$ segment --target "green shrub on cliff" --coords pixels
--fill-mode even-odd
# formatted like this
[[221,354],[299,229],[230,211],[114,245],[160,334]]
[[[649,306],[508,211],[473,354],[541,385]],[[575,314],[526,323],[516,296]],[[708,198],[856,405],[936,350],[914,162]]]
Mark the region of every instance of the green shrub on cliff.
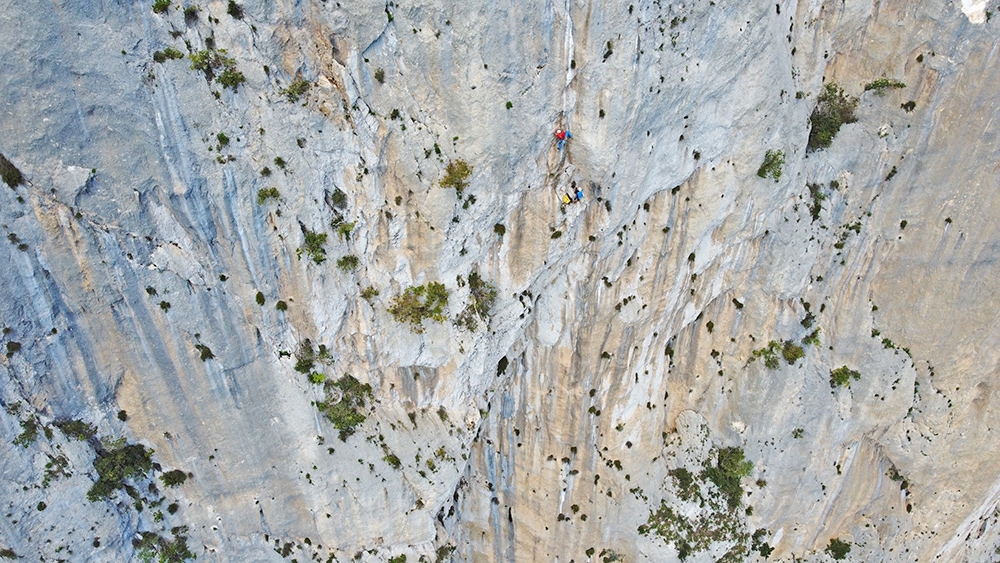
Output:
[[320,264],[326,260],[326,252],[324,246],[327,239],[327,234],[306,230],[304,234],[304,245],[297,250],[297,256],[300,260],[302,255],[305,252],[316,264]]
[[850,369],[846,365],[830,371],[830,383],[831,387],[845,386],[849,386],[851,379],[856,380],[860,380],[860,372]]
[[425,285],[407,288],[402,295],[393,298],[388,311],[397,322],[409,323],[411,331],[418,334],[424,332],[423,321],[429,319],[443,323],[445,319],[444,309],[447,305],[449,292],[442,283],[436,282],[431,282]]
[[22,174],[18,168],[11,163],[4,155],[0,154],[0,177],[9,187],[13,189],[25,182]]
[[87,498],[92,502],[108,498],[114,491],[125,486],[125,479],[142,477],[151,470],[153,466],[151,457],[152,451],[139,444],[128,444],[113,449],[100,451],[94,463],[94,467],[99,476],[98,480],[87,493]]
[[445,171],[445,175],[439,182],[440,186],[444,188],[454,188],[460,198],[464,190],[468,185],[467,180],[474,168],[462,159],[448,162]]
[[316,402],[316,406],[320,410],[339,432],[339,436],[342,442],[355,432],[356,427],[365,421],[366,417],[361,411],[366,405],[366,401],[372,400],[372,387],[368,384],[363,384],[351,375],[345,373],[345,376],[335,382],[329,381],[325,382],[326,395],[325,400]]
[[878,96],[884,96],[887,89],[898,89],[905,88],[905,83],[897,80],[882,77],[864,85],[864,91],[873,91]]
[[766,178],[770,176],[777,183],[782,175],[782,167],[785,161],[785,154],[781,151],[767,150],[765,156],[764,160],[757,171],[757,175],[762,178]]
[[828,83],[817,99],[818,103],[810,118],[811,127],[806,150],[812,151],[829,147],[842,124],[856,122],[857,118],[854,113],[858,104],[858,99],[845,93],[843,89],[834,83]]

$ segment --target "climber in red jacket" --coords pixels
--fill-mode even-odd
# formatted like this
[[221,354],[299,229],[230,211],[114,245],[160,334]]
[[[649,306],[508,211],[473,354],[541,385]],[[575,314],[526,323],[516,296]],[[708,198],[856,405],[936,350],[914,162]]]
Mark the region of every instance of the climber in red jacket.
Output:
[[572,134],[568,131],[561,129],[557,129],[555,132],[555,136],[558,140],[557,145],[557,149],[561,150],[568,139],[572,138]]

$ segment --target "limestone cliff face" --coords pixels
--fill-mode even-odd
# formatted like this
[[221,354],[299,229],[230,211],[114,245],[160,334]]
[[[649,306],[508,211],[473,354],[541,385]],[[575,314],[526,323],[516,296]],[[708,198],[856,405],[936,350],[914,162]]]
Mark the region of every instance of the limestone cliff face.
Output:
[[[0,554],[31,560],[127,561],[153,554],[179,561],[178,537],[199,560],[527,561],[828,560],[846,546],[857,561],[986,561],[1000,544],[995,392],[1000,332],[994,307],[999,248],[996,25],[983,3],[909,2],[454,2],[214,1],[191,5],[59,0],[51,3],[8,3],[0,13],[0,151],[25,179],[0,195],[4,346],[0,424]],[[843,124],[828,148],[807,152],[811,116],[827,82],[858,98],[856,122]],[[435,282],[448,289],[447,323],[425,320],[419,333],[387,311],[407,288]],[[86,500],[95,483],[110,482],[107,460],[136,442],[152,449],[154,466],[126,476],[105,499]],[[494,304],[475,331],[454,322],[471,301],[473,272],[497,290]],[[440,187],[447,163],[462,160],[474,168],[462,193]],[[365,420],[345,432],[316,405],[351,406]],[[767,151],[784,155],[778,178],[757,176]],[[565,151],[556,150],[551,132],[560,125],[574,134]],[[95,435],[80,441],[67,420],[92,424]],[[171,488],[160,477],[176,468],[190,476]],[[560,197],[579,186],[584,201],[564,206]],[[830,373],[843,367],[850,386],[833,386]]]

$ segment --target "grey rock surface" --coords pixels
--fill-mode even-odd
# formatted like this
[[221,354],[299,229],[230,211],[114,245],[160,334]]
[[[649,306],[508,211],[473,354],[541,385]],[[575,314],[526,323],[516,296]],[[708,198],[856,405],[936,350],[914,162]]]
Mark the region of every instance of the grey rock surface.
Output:
[[[5,2],[0,12],[0,150],[26,181],[0,190],[2,348],[0,379],[0,557],[53,561],[184,560],[181,544],[201,561],[829,561],[842,541],[852,561],[989,561],[1000,548],[996,374],[1000,353],[995,266],[999,260],[996,23],[983,2],[535,2],[242,2],[209,1],[153,11],[151,2]],[[858,98],[855,122],[843,125],[828,148],[809,152],[810,117],[827,82]],[[425,320],[419,333],[388,312],[406,288],[435,282],[449,290],[446,323]],[[87,499],[111,475],[107,460],[134,443],[153,450],[151,467],[125,477],[105,498]],[[473,271],[497,291],[489,314],[472,330],[457,321],[474,297]],[[463,192],[440,187],[449,162],[473,166]],[[777,179],[756,174],[769,150],[785,156]],[[351,395],[364,422],[344,432]],[[77,440],[65,422],[92,424],[95,434]],[[841,366],[859,373],[846,387],[830,383]],[[192,69],[197,53],[217,55],[215,68]],[[564,151],[554,145],[556,126],[574,133]],[[327,234],[315,259],[308,250],[314,232]],[[580,187],[583,202],[563,205],[561,195]],[[189,476],[175,487],[162,478],[178,468]],[[218,81],[232,70],[243,74],[235,89]],[[300,363],[307,347],[318,354],[312,368]],[[359,258],[357,269],[337,267],[346,255]],[[865,89],[881,77],[897,84]]]

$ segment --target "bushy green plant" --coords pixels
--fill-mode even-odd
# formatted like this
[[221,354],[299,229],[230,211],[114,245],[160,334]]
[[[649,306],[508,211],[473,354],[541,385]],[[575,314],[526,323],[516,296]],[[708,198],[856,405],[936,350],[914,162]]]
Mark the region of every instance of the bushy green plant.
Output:
[[820,344],[819,333],[821,329],[817,328],[809,334],[802,338],[802,345],[813,345],[817,346]]
[[266,303],[266,299],[263,293],[259,291],[258,291],[255,296],[255,300],[258,305],[262,306]]
[[465,309],[456,317],[455,324],[471,331],[477,330],[478,326],[477,319],[487,321],[497,295],[496,289],[490,284],[482,279],[477,271],[472,271],[469,276],[468,282],[470,290],[470,300]]
[[237,70],[235,58],[227,57],[225,49],[205,49],[189,55],[192,70],[201,70],[209,80],[215,76],[215,71],[222,69],[215,80],[223,86],[237,91],[239,85],[246,81],[243,74]]
[[186,472],[176,469],[163,473],[160,477],[160,479],[166,487],[175,487],[181,485],[186,481],[187,477]]
[[94,467],[98,474],[99,478],[88,492],[87,497],[92,503],[107,498],[116,490],[125,486],[125,479],[141,477],[152,469],[152,451],[139,444],[128,444],[111,449],[99,451],[94,463]]
[[851,550],[851,544],[842,541],[838,538],[832,538],[829,543],[825,551],[828,554],[835,560],[843,560]]
[[682,500],[689,501],[695,498],[700,494],[700,490],[693,474],[685,468],[681,468],[671,469],[668,473],[672,478],[677,489],[678,495]]
[[402,464],[400,459],[396,455],[392,453],[387,451],[386,455],[383,458],[391,467],[397,470],[401,468]]
[[435,563],[445,563],[451,557],[452,553],[456,550],[456,546],[448,544],[437,548],[436,552],[436,556]]
[[444,188],[454,188],[460,198],[464,190],[468,185],[467,179],[472,175],[473,167],[469,165],[464,160],[460,160],[450,161],[446,166],[445,175],[439,182],[440,186]]
[[311,343],[308,339],[300,346],[300,352],[296,355],[297,359],[293,369],[301,373],[310,373],[316,362]]
[[771,340],[766,347],[754,350],[750,362],[762,357],[765,365],[768,369],[777,369],[780,365],[777,355],[782,346],[778,341]]
[[763,162],[757,171],[757,175],[762,178],[771,177],[777,183],[782,175],[782,167],[785,161],[785,154],[780,150],[767,150]]
[[372,286],[368,286],[360,292],[360,296],[364,299],[370,303],[374,297],[379,296],[379,291]]
[[269,199],[273,199],[277,200],[280,198],[280,194],[276,187],[271,186],[273,187],[258,189],[257,200],[258,205],[262,205]]
[[244,15],[241,7],[233,0],[229,0],[227,8],[227,13],[231,16],[236,19],[242,19]]
[[298,77],[287,87],[280,91],[290,103],[294,103],[298,101],[300,97],[306,93],[311,86],[310,82],[300,77]]
[[4,155],[0,154],[0,178],[12,189],[24,183],[24,177],[18,168],[10,161]]
[[327,378],[325,374],[320,372],[313,372],[309,374],[309,381],[314,384],[323,384]]
[[35,416],[30,416],[25,420],[21,421],[22,431],[13,441],[14,445],[19,445],[26,448],[36,441],[40,427]]
[[168,47],[163,51],[154,51],[153,58],[154,62],[158,63],[162,63],[170,59],[180,59],[184,58],[184,54],[172,47]]
[[56,420],[53,424],[63,432],[67,437],[82,441],[87,440],[95,436],[97,431],[95,427],[81,420],[71,419],[73,420]]
[[216,137],[217,137],[218,145],[220,148],[226,146],[230,143],[230,138],[223,132],[219,132]]
[[858,99],[845,93],[843,89],[831,82],[826,84],[823,91],[817,98],[817,105],[810,118],[811,127],[807,147],[808,151],[813,151],[829,147],[842,124],[858,121],[854,113],[858,104]]
[[819,184],[812,183],[806,185],[809,189],[812,201],[808,206],[812,220],[815,221],[819,219],[822,208],[822,201],[826,199],[826,195],[822,191],[822,186]]
[[790,340],[786,340],[783,344],[782,351],[782,355],[788,364],[793,364],[798,360],[804,357],[805,355],[804,349]]
[[288,308],[287,303],[283,300],[278,300],[275,305],[275,309],[279,311],[283,312],[287,311]]
[[906,87],[905,83],[897,80],[882,77],[864,85],[864,91],[869,91],[874,90],[874,93],[878,96],[884,96],[887,89],[900,89]]
[[341,271],[348,272],[355,270],[358,266],[360,262],[357,256],[351,255],[347,255],[337,260],[337,266]]
[[192,70],[210,71],[231,65],[235,65],[235,60],[225,56],[225,50],[217,50],[205,49],[189,54],[189,58]]
[[385,72],[383,68],[379,68],[375,70],[374,76],[375,80],[379,82],[380,84],[384,83],[385,77]]
[[245,76],[234,67],[232,68],[226,67],[215,80],[224,87],[229,88],[234,90],[238,90],[239,85],[245,82]]
[[167,12],[171,4],[171,0],[155,0],[152,7],[153,12],[158,14]]
[[411,331],[418,334],[423,332],[423,320],[428,319],[443,323],[445,319],[444,309],[447,305],[448,299],[448,292],[444,285],[438,282],[431,282],[425,285],[407,288],[402,295],[397,296],[392,300],[388,311],[397,322],[409,323]]
[[316,403],[317,408],[321,411],[339,432],[339,436],[342,441],[346,440],[366,418],[361,411],[372,397],[372,387],[368,384],[363,384],[348,373],[336,382],[329,381],[325,384],[327,391],[326,400]]
[[209,347],[203,344],[196,344],[195,346],[199,353],[201,361],[206,362],[206,361],[215,357],[213,353]]
[[743,491],[741,484],[741,479],[750,475],[753,469],[753,463],[745,459],[744,451],[738,447],[727,447],[718,451],[717,463],[713,466],[707,465],[704,471],[704,476],[714,483],[726,499],[729,508],[734,509],[742,503]]
[[305,339],[300,345],[299,351],[296,354],[296,362],[294,369],[299,372],[304,374],[312,372],[316,362],[328,363],[332,360],[332,356],[325,345],[319,345],[318,351],[314,349],[310,339]]
[[357,222],[348,222],[340,221],[335,227],[338,234],[343,240],[348,240],[353,229]]
[[834,388],[840,386],[849,386],[852,379],[856,381],[860,379],[860,372],[850,369],[845,365],[830,372],[830,385]]
[[339,188],[335,188],[329,195],[329,199],[328,202],[336,209],[342,209],[346,208],[348,201],[347,195],[344,191]]
[[137,538],[132,541],[136,551],[136,556],[142,563],[151,563],[155,560],[159,563],[183,563],[196,558],[195,554],[191,552],[186,543],[187,539],[184,534],[187,530],[186,525],[171,529],[174,536],[173,542],[153,532],[140,532]]
[[327,234],[305,230],[304,237],[304,245],[297,250],[297,258],[301,259],[301,254],[306,253],[317,264],[324,262],[326,258],[326,252],[323,246],[326,242],[327,238]]

